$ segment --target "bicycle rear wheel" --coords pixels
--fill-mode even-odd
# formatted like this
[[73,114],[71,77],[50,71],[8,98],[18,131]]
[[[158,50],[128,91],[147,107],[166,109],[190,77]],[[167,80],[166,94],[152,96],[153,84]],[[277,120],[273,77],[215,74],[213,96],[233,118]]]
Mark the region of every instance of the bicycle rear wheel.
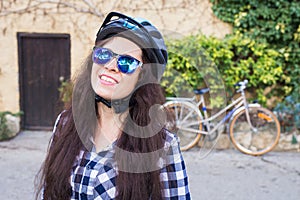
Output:
[[270,110],[260,107],[249,107],[249,116],[253,129],[249,124],[246,117],[246,110],[244,109],[239,112],[233,119],[230,125],[230,137],[232,142],[237,149],[244,153],[255,156],[264,154],[272,150],[277,144],[280,138],[280,125],[278,120],[274,114]]
[[197,111],[198,108],[185,102],[171,101],[170,101],[165,104],[165,108],[169,110],[174,118],[175,123],[171,125],[173,126],[167,127],[167,128],[174,132],[178,137],[180,140],[180,149],[183,151],[187,150],[191,148],[197,144],[201,137],[199,130],[202,130],[202,126],[201,122],[200,122],[202,118],[199,110]]

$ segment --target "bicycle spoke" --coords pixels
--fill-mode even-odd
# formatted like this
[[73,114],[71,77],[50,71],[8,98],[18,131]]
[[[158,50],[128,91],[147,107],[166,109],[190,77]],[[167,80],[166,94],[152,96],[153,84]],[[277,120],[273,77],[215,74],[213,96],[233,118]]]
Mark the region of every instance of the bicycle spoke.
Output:
[[174,117],[176,126],[176,130],[174,132],[176,133],[180,140],[180,146],[182,150],[186,150],[190,148],[195,145],[198,141],[200,139],[201,135],[199,134],[202,126],[201,127],[200,120],[198,114],[198,113],[194,108],[189,106],[189,105],[182,102],[173,102],[175,103],[170,103],[166,106],[170,112],[171,111],[175,116]]

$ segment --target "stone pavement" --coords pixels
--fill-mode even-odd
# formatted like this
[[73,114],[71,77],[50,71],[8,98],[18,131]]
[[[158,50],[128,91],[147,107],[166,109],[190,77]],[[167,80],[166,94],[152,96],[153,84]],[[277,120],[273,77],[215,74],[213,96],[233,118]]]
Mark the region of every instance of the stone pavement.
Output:
[[[192,199],[227,200],[227,199],[238,200],[263,200],[267,199],[278,200],[300,200],[300,152],[271,152],[261,157],[254,157],[242,154],[236,150],[216,150],[209,153],[207,157],[203,157],[198,147],[191,150],[183,153],[186,163],[192,197]],[[33,184],[35,176],[40,167],[45,155],[49,139],[51,136],[51,132],[36,132],[24,131],[10,141],[0,142],[0,199],[11,200],[32,200],[34,196],[34,188]]]
[[199,200],[203,199],[214,200],[273,200],[300,200],[300,152],[271,152],[260,157],[255,157],[243,154],[236,150],[224,150],[211,152],[208,156],[203,158],[198,148],[195,148],[191,151],[183,153],[186,163],[189,179],[191,192],[193,199]]
[[19,133],[14,139],[8,141],[0,142],[0,173],[1,177],[0,182],[0,200],[34,200],[34,185],[33,185],[35,176],[40,168],[41,164],[45,157],[48,142],[51,136],[51,132],[32,132],[27,131]]

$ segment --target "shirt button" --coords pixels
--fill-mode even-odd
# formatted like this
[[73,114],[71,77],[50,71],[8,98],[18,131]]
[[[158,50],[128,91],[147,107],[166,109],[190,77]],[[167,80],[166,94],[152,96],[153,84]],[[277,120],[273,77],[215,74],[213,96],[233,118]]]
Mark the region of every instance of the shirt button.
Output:
[[89,165],[87,165],[87,169],[90,170],[91,168],[91,166]]

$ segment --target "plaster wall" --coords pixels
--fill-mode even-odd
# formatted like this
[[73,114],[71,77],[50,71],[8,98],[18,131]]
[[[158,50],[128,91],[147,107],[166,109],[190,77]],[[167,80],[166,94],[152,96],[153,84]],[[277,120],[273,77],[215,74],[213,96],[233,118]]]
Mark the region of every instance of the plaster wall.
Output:
[[18,59],[17,32],[57,33],[66,33],[71,35],[71,74],[74,75],[76,71],[93,47],[95,36],[103,20],[103,16],[112,10],[122,12],[132,16],[139,16],[147,19],[157,26],[157,28],[163,32],[165,36],[180,37],[183,35],[193,34],[201,32],[206,35],[212,35],[221,38],[231,31],[231,27],[217,19],[213,14],[209,0],[195,0],[149,1],[145,0],[137,1],[129,0],[117,1],[94,1],[95,7],[86,7],[87,0],[80,0],[66,1],[71,5],[63,4],[59,6],[55,5],[55,1],[50,0],[46,1],[39,0],[33,1],[41,4],[34,4],[32,8],[27,8],[27,1],[11,1],[4,1],[4,4],[11,2],[10,4],[0,6],[0,107],[0,111],[5,111],[18,112],[20,109]]

